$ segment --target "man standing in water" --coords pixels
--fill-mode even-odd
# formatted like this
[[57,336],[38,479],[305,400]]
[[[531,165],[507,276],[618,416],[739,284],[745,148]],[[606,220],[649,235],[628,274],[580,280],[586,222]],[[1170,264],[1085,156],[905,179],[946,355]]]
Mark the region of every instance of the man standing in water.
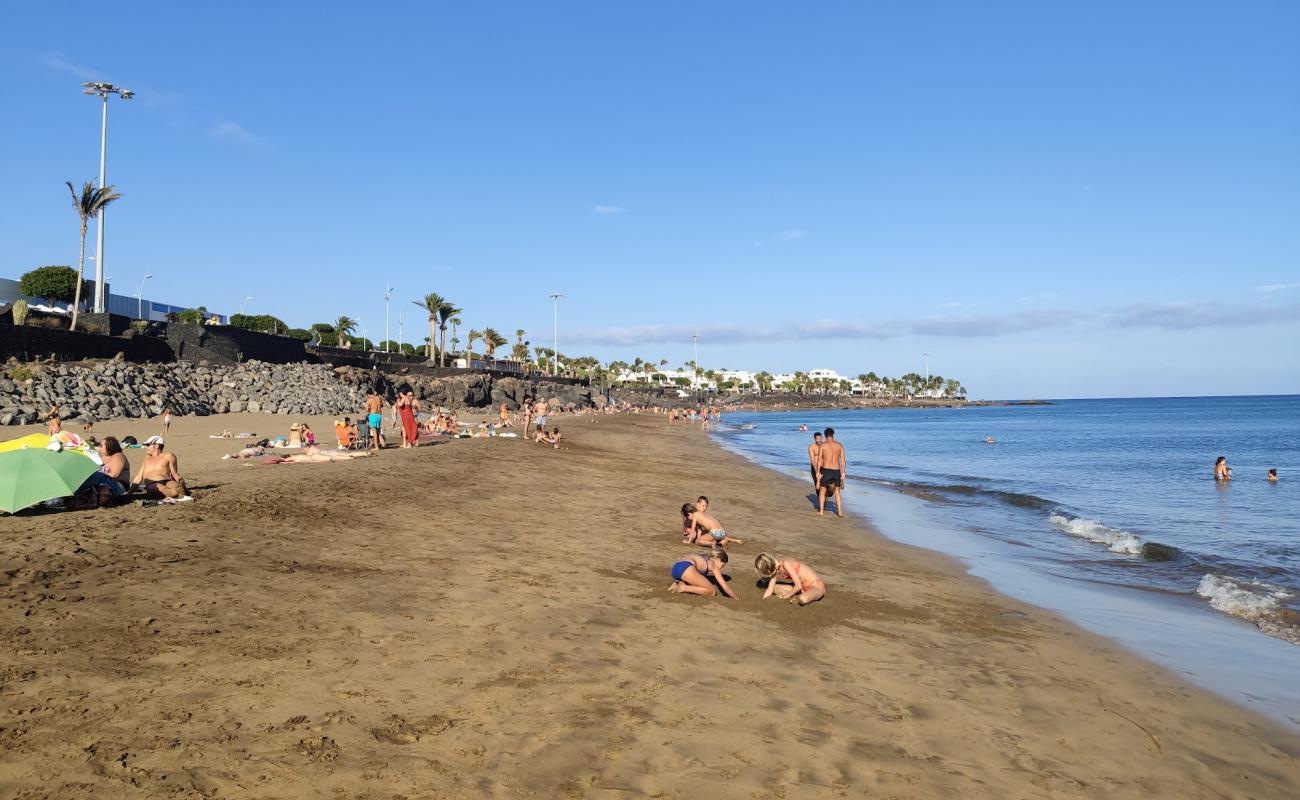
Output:
[[808,454],[810,466],[810,472],[812,476],[814,493],[818,492],[818,477],[819,453],[823,443],[823,434],[820,432],[815,432],[813,438],[813,442],[808,448]]
[[837,516],[843,517],[842,487],[846,465],[845,449],[834,437],[834,430],[828,427],[825,431],[825,440],[818,451],[817,474],[819,510],[818,515],[824,516],[827,494],[833,491]]

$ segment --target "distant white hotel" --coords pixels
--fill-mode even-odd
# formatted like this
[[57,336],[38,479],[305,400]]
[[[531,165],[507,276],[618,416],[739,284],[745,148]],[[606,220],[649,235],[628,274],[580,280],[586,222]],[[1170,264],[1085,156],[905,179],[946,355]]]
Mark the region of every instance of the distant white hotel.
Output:
[[[620,385],[639,384],[665,388],[677,388],[684,395],[690,392],[732,392],[757,390],[757,372],[745,370],[716,370],[699,373],[687,368],[669,369],[652,367],[649,372],[622,369],[614,381]],[[879,395],[886,387],[880,382],[865,384],[856,378],[842,375],[833,369],[817,368],[801,373],[803,381],[816,391],[824,387],[861,395]],[[771,385],[774,390],[789,389],[800,382],[800,376],[792,372],[771,375]],[[941,398],[945,396],[941,389],[919,391],[916,397]]]

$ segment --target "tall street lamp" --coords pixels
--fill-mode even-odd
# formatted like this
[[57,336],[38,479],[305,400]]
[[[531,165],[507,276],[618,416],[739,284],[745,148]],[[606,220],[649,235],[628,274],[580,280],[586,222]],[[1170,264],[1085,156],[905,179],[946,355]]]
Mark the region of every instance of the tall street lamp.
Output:
[[[83,84],[83,94],[97,96],[102,100],[101,157],[99,183],[101,189],[106,186],[106,140],[108,99],[110,95],[118,95],[124,100],[130,100],[134,95],[134,91],[103,82],[88,82]],[[93,307],[96,314],[105,312],[106,298],[103,290],[104,276],[104,243],[106,220],[106,209],[101,208],[97,216],[96,267],[96,284]]]
[[242,316],[245,312],[246,303],[255,299],[256,298],[248,294],[241,303],[239,312]]
[[552,293],[548,296],[553,300],[553,367],[552,376],[558,376],[558,300],[564,296],[559,293]]
[[385,299],[385,344],[384,353],[389,352],[390,328],[389,330],[389,304],[392,293],[392,286],[386,286]]
[[146,273],[142,278],[137,287],[137,318],[144,319],[142,311],[142,294],[144,283],[152,277],[151,273]]

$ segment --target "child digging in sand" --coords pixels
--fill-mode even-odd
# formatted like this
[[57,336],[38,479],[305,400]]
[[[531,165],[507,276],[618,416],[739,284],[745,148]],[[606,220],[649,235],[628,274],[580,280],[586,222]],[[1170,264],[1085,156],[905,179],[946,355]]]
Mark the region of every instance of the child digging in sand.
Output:
[[[687,503],[682,506],[681,512],[683,517],[683,544],[697,544],[714,548],[727,546],[732,543],[744,544],[745,540],[730,536],[723,528],[716,518],[709,514],[697,504]],[[701,498],[707,507],[707,498]]]
[[674,582],[667,589],[675,593],[686,593],[711,597],[717,595],[717,590],[708,577],[711,574],[725,595],[733,599],[738,599],[723,575],[723,569],[729,559],[725,551],[719,549],[707,556],[691,554],[681,559],[672,565],[671,574]]
[[[811,568],[795,559],[778,558],[766,553],[760,553],[755,560],[755,569],[761,577],[769,580],[763,596],[764,600],[775,593],[779,598],[804,606],[825,597],[826,588],[824,583]],[[778,588],[778,582],[784,579],[790,581],[792,585],[783,585]]]

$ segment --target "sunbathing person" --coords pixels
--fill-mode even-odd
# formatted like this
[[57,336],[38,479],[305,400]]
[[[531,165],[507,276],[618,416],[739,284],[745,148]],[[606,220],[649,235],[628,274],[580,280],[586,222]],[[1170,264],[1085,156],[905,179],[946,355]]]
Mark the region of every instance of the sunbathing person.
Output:
[[323,463],[371,457],[375,451],[369,449],[360,451],[334,452],[324,452],[316,447],[307,447],[300,453],[282,457],[278,457],[277,461],[267,463]]
[[164,451],[164,439],[157,435],[147,438],[143,444],[147,453],[132,483],[143,490],[148,496],[166,498],[183,498],[187,492],[184,478],[179,474],[177,457],[173,454]]
[[267,452],[266,448],[256,444],[245,447],[237,453],[224,455],[222,459],[249,459],[264,456]]
[[745,540],[730,536],[715,517],[700,509],[694,504],[688,503],[683,505],[681,511],[684,518],[684,532],[688,525],[694,530],[682,541],[711,547],[726,547],[731,543],[744,544]]

